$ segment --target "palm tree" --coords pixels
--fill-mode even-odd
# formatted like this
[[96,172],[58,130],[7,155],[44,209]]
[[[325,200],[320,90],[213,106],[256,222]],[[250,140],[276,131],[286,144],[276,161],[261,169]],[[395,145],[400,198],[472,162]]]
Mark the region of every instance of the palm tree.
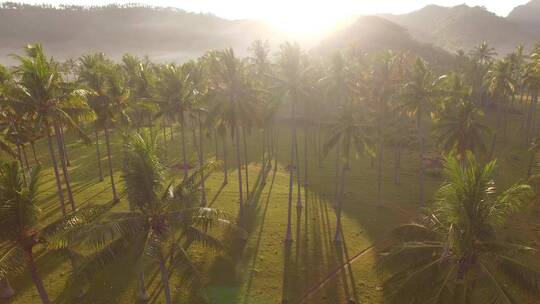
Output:
[[[502,120],[504,119],[503,135],[506,133],[506,103],[508,98],[514,94],[515,88],[515,82],[513,78],[512,79],[511,64],[505,60],[501,60],[496,63],[493,66],[486,74],[486,80],[489,92],[497,111],[496,126],[500,130]],[[497,137],[497,133],[495,133],[493,137],[492,145],[490,153],[491,158],[493,155]],[[505,117],[502,117],[503,113]]]
[[160,111],[155,115],[160,116],[167,116],[172,121],[180,121],[181,131],[182,168],[184,173],[184,178],[188,177],[189,167],[187,161],[185,130],[186,113],[188,113],[191,108],[193,100],[193,91],[191,87],[190,74],[186,65],[180,66],[174,64],[170,64],[163,67],[160,71],[160,80],[157,84],[157,92],[158,96],[157,101],[160,106]]
[[325,153],[335,146],[340,146],[341,153],[339,166],[340,176],[337,199],[336,214],[336,230],[334,240],[336,242],[342,242],[341,231],[342,224],[341,221],[342,208],[344,199],[344,192],[346,177],[346,173],[350,168],[351,152],[361,153],[366,151],[372,155],[369,145],[368,129],[364,115],[360,109],[360,105],[350,100],[345,105],[341,106],[336,116],[330,125],[330,136],[324,146]]
[[438,189],[434,205],[426,210],[426,214],[417,222],[398,227],[394,232],[397,242],[383,260],[393,274],[385,283],[385,289],[391,291],[391,303],[520,303],[515,297],[516,292],[539,295],[540,272],[530,261],[536,250],[525,245],[512,236],[512,226],[510,218],[526,206],[530,198],[531,190],[528,185],[516,184],[502,192],[496,192],[493,177],[496,165],[495,160],[483,166],[477,162],[472,153],[468,153],[465,161],[461,161],[453,156],[447,157],[444,172],[447,181]]
[[[533,129],[538,99],[540,92],[540,47],[538,52],[534,52],[531,56],[532,61],[525,67],[525,71],[522,80],[522,87],[527,89],[531,97],[529,110],[527,115],[526,126],[526,134],[525,139],[527,144],[529,143],[531,135],[531,129]],[[522,91],[522,97],[524,94]]]
[[[389,137],[388,130],[389,121],[397,112],[392,106],[394,99],[396,99],[401,79],[400,66],[400,56],[396,55],[393,52],[389,51],[382,55],[380,59],[376,61],[367,80],[368,83],[371,115],[374,121],[375,132],[377,139],[377,157],[378,162],[377,171],[378,197],[377,202],[380,206],[382,202],[382,169],[385,146]],[[396,119],[402,119],[401,117]]]
[[488,131],[488,127],[481,123],[479,119],[483,117],[483,113],[471,99],[471,88],[465,85],[462,76],[458,74],[450,74],[440,78],[439,85],[442,96],[442,103],[435,119],[434,130],[438,137],[438,141],[441,147],[448,153],[455,151],[459,160],[465,160],[467,151],[477,151],[484,152],[486,149],[483,135]]
[[34,120],[44,131],[47,137],[49,150],[54,170],[58,194],[63,213],[66,214],[62,187],[52,141],[52,129],[56,136],[64,179],[68,193],[68,197],[72,210],[76,209],[71,189],[69,176],[65,159],[65,152],[60,140],[60,127],[64,125],[75,130],[85,140],[90,140],[76,122],[80,120],[92,120],[94,113],[85,102],[88,92],[63,82],[60,74],[57,69],[57,64],[52,60],[47,59],[41,46],[41,44],[27,46],[27,56],[15,56],[21,62],[15,71],[19,78],[19,88],[18,101],[31,113]]
[[402,102],[403,100],[402,108],[409,116],[413,117],[416,123],[418,136],[420,155],[419,190],[419,196],[420,205],[424,207],[424,169],[425,141],[426,140],[425,121],[426,118],[432,110],[434,99],[437,95],[436,84],[431,70],[425,61],[420,58],[416,59],[408,80],[403,89]]
[[79,59],[80,63],[80,67],[78,75],[79,81],[85,84],[87,88],[93,92],[93,95],[89,97],[89,104],[98,117],[95,123],[96,151],[98,164],[99,180],[103,182],[103,171],[101,161],[101,157],[99,141],[99,130],[103,128],[104,116],[106,116],[106,104],[105,99],[107,98],[106,94],[108,86],[108,76],[113,65],[111,61],[106,58],[104,53],[96,53],[94,54],[84,55]]
[[71,242],[65,237],[76,228],[89,223],[109,209],[103,206],[83,208],[59,220],[51,222],[49,218],[43,218],[39,207],[41,178],[39,166],[30,171],[27,182],[24,182],[24,173],[18,162],[0,163],[0,241],[4,244],[0,252],[0,280],[8,283],[7,276],[19,273],[25,269],[29,270],[33,282],[43,303],[47,304],[51,302],[35,263],[35,246],[46,245],[45,250],[64,250],[69,248]]
[[119,199],[114,178],[114,173],[112,159],[112,152],[110,134],[110,129],[114,126],[125,126],[130,123],[130,119],[127,113],[128,103],[132,95],[129,89],[124,75],[121,71],[120,67],[117,66],[109,71],[108,76],[108,83],[104,98],[100,99],[102,103],[100,112],[101,116],[97,118],[99,122],[104,129],[109,169],[109,173],[113,195],[113,202],[118,202]]
[[490,65],[493,61],[497,53],[496,53],[494,48],[490,47],[487,42],[484,41],[483,43],[473,49],[470,53],[473,59],[481,64],[486,65]]
[[[109,251],[120,241],[135,245],[142,269],[156,264],[161,274],[161,282],[164,288],[165,303],[170,304],[172,300],[169,278],[171,274],[167,262],[167,251],[169,250],[171,266],[196,287],[200,287],[201,281],[188,251],[189,244],[196,243],[208,248],[223,249],[220,239],[215,238],[211,233],[216,226],[235,228],[227,214],[217,209],[197,207],[200,181],[208,176],[215,166],[211,163],[199,168],[177,185],[166,181],[166,171],[158,156],[158,143],[155,136],[148,131],[132,135],[126,147],[126,156],[124,168],[124,177],[128,199],[132,211],[124,212],[112,212],[99,222],[79,231],[75,236],[82,239],[81,246],[100,251]],[[180,245],[180,241],[185,241],[185,245]]]
[[219,53],[216,58],[219,64],[214,71],[217,79],[211,88],[209,93],[213,103],[212,107],[208,114],[208,120],[214,124],[218,129],[229,130],[235,142],[235,148],[237,164],[240,205],[240,220],[243,220],[244,204],[242,173],[241,149],[240,142],[240,128],[243,126],[248,126],[257,120],[258,113],[255,96],[251,84],[247,78],[245,67],[243,62],[236,58],[232,49],[228,49]]

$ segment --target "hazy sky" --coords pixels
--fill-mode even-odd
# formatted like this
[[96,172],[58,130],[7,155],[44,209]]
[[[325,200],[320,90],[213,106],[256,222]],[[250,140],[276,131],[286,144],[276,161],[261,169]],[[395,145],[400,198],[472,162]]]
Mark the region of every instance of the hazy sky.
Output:
[[514,6],[525,4],[529,0],[397,0],[153,0],[131,0],[125,1],[119,0],[115,1],[107,0],[40,0],[36,1],[20,0],[15,2],[63,4],[100,5],[111,3],[131,3],[136,2],[159,6],[176,7],[195,12],[209,12],[222,17],[234,19],[247,18],[264,19],[283,29],[299,32],[314,32],[323,30],[331,26],[341,19],[354,15],[361,15],[381,13],[403,13],[418,9],[428,4],[436,4],[446,6],[458,5],[464,3],[472,6],[477,5],[485,6],[491,11],[504,16],[508,14]]

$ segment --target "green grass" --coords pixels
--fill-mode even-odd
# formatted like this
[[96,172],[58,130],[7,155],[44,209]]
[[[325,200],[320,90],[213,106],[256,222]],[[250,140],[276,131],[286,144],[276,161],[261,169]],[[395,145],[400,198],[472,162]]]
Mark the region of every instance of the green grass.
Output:
[[[401,223],[411,220],[418,209],[418,152],[404,149],[402,158],[401,185],[393,184],[393,152],[388,148],[383,170],[382,206],[377,208],[376,169],[367,156],[360,156],[353,161],[346,182],[343,221],[344,247],[339,249],[333,241],[335,218],[331,203],[333,197],[335,169],[333,152],[324,160],[322,168],[318,166],[314,141],[310,139],[308,170],[309,184],[301,189],[303,208],[300,212],[293,208],[293,227],[294,241],[288,251],[285,247],[284,240],[287,217],[289,134],[287,128],[281,128],[278,139],[278,168],[269,172],[266,176],[260,176],[261,135],[255,131],[249,138],[249,160],[250,192],[254,196],[248,213],[251,220],[248,239],[244,247],[236,241],[226,241],[230,251],[223,253],[210,253],[196,247],[190,248],[205,276],[207,286],[204,291],[212,303],[228,304],[239,303],[268,304],[281,302],[282,297],[287,297],[290,303],[296,303],[346,260],[385,240],[390,229]],[[99,275],[89,287],[84,297],[74,300],[68,295],[73,291],[64,289],[71,267],[67,259],[57,254],[40,254],[38,260],[39,269],[51,298],[60,303],[134,303],[136,296],[136,272],[132,256],[127,252],[115,264]],[[386,293],[381,287],[381,270],[376,267],[378,253],[376,249],[367,251],[345,271],[331,277],[322,288],[312,293],[307,303],[344,303],[346,299],[355,297],[362,303],[383,303]],[[112,197],[108,175],[102,183],[98,181],[95,145],[88,146],[71,139],[68,146],[71,163],[70,171],[77,206],[107,203]],[[496,156],[499,160],[498,186],[502,187],[525,177],[529,157],[519,135],[520,118],[515,116],[506,139],[497,146]],[[223,173],[220,169],[210,177],[207,183],[208,199],[212,206],[237,214],[239,205],[236,170],[232,166],[229,171],[229,184],[222,188]],[[46,217],[52,220],[60,215],[53,176],[44,142],[38,142],[38,152],[45,169],[42,208]],[[39,299],[27,273],[11,279],[17,294],[11,303],[38,303]],[[171,165],[179,162],[180,156],[179,134],[177,129],[173,141],[164,142],[166,163]],[[154,303],[162,303],[164,297],[159,288],[155,271],[147,271],[146,278]],[[122,193],[120,141],[116,135],[113,145],[115,177],[118,182],[118,190]],[[441,180],[440,176],[428,175],[426,182],[426,198],[431,198]],[[204,145],[207,159],[215,157],[214,139],[207,138]],[[184,300],[187,296],[180,282],[173,276],[176,296]],[[102,144],[102,164],[106,174],[107,168],[104,144]],[[228,146],[230,163],[234,166],[234,149]],[[127,209],[127,201],[123,197],[117,209]],[[301,165],[303,165],[303,133],[300,140]],[[196,156],[193,152],[189,158],[191,163],[195,163]],[[176,176],[180,176],[178,169],[172,170]],[[199,303],[194,297],[189,303]]]

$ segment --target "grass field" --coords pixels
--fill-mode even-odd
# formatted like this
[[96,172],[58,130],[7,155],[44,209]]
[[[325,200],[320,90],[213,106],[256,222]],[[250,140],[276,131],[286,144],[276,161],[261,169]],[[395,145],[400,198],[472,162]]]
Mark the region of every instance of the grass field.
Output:
[[[393,152],[388,148],[383,170],[382,206],[377,206],[376,168],[367,156],[358,156],[351,165],[346,184],[343,225],[344,244],[337,247],[334,242],[335,216],[332,206],[335,172],[333,151],[324,159],[323,166],[319,167],[312,137],[309,141],[308,158],[308,183],[301,188],[303,209],[293,209],[294,243],[287,249],[284,243],[287,215],[289,136],[287,128],[280,128],[278,138],[277,169],[261,177],[261,134],[254,132],[248,138],[250,190],[251,197],[249,211],[250,222],[249,235],[245,246],[239,246],[236,241],[227,242],[231,250],[221,253],[209,253],[196,247],[190,248],[202,270],[207,270],[205,291],[211,303],[228,304],[238,303],[269,304],[280,303],[283,298],[289,299],[288,303],[345,303],[347,299],[355,299],[357,303],[383,303],[385,295],[381,281],[383,269],[376,267],[378,253],[388,236],[388,232],[398,224],[413,219],[418,209],[418,152],[404,149],[402,158],[401,183],[397,186],[393,181]],[[67,259],[57,253],[40,254],[38,260],[39,271],[52,298],[59,303],[135,303],[137,270],[133,266],[133,257],[128,253],[96,278],[83,298],[73,299],[72,290],[64,288],[71,268]],[[107,203],[112,197],[108,175],[102,183],[98,179],[95,145],[86,146],[75,140],[69,140],[68,150],[71,161],[70,171],[77,206]],[[519,134],[520,119],[515,117],[507,137],[497,147],[496,156],[499,160],[498,185],[505,186],[525,177],[529,156]],[[206,185],[208,200],[213,206],[236,214],[239,206],[233,148],[228,146],[230,160],[229,183],[222,188],[223,173],[219,170],[210,177]],[[53,219],[60,215],[53,176],[44,142],[38,142],[38,152],[45,168],[42,201],[45,218]],[[28,275],[23,275],[11,279],[17,294],[10,304],[39,303],[39,297]],[[164,160],[173,168],[180,158],[179,132],[175,129],[174,140],[165,142]],[[163,295],[159,289],[157,272],[148,271],[146,277],[153,303],[163,303]],[[113,145],[115,177],[122,193],[120,141],[116,134]],[[441,176],[428,173],[426,198],[430,199],[441,181]],[[198,303],[197,299],[187,300],[182,285],[172,276],[178,303]],[[204,145],[207,159],[215,157],[214,139],[206,138]],[[301,176],[303,177],[303,133],[300,133]],[[105,144],[101,144],[102,164],[106,173]],[[342,272],[336,272],[344,262],[355,258]],[[127,209],[127,201],[123,197],[117,209]],[[197,163],[194,151],[190,156],[190,163]],[[173,169],[175,176],[180,176],[179,169]],[[219,143],[220,158],[223,146]]]

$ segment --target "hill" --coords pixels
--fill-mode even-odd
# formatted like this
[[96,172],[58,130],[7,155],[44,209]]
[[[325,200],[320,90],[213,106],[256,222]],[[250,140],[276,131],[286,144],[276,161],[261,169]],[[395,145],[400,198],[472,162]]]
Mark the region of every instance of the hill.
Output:
[[533,0],[526,4],[517,7],[509,14],[507,18],[513,22],[521,26],[522,29],[529,32],[534,35],[540,40],[540,0]]
[[282,40],[283,36],[264,23],[250,20],[226,20],[213,15],[190,13],[179,9],[113,5],[101,7],[62,6],[58,8],[47,6],[36,6],[8,3],[4,3],[0,8],[0,61],[6,59],[6,55],[21,51],[22,46],[32,42],[41,42],[54,57],[65,58],[92,51],[102,51],[113,57],[118,58],[125,52],[149,56],[156,60],[182,60],[201,54],[210,49],[232,47],[242,52],[256,39]]
[[354,47],[369,52],[389,50],[411,52],[417,54],[438,65],[443,65],[447,64],[452,60],[452,56],[444,50],[416,40],[410,35],[407,29],[383,18],[375,16],[365,16],[360,18],[354,23],[348,27],[335,33],[323,40],[317,50],[323,52],[330,52],[336,49],[343,49],[349,47]]
[[487,42],[498,50],[502,54],[509,52],[519,44],[523,44],[529,47],[533,45],[539,37],[531,32],[524,30],[523,26],[509,18],[504,18],[493,13],[480,6],[472,7],[465,5],[461,5],[453,7],[445,7],[430,5],[420,10],[402,15],[382,15],[382,17],[394,22],[408,29],[414,37],[422,41],[431,43],[449,50],[454,51],[461,49],[470,49],[483,41]]

